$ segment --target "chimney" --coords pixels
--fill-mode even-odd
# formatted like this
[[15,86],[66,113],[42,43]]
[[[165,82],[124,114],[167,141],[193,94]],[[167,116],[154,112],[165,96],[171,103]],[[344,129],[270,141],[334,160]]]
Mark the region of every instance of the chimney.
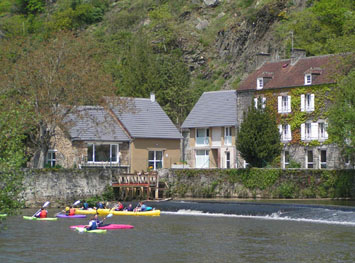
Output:
[[256,69],[260,68],[265,62],[267,62],[271,61],[271,55],[268,53],[257,53],[256,56]]
[[295,64],[300,58],[305,58],[306,56],[306,51],[303,49],[293,49],[291,52],[291,65]]
[[155,102],[155,95],[152,91],[150,94],[150,98],[151,102]]

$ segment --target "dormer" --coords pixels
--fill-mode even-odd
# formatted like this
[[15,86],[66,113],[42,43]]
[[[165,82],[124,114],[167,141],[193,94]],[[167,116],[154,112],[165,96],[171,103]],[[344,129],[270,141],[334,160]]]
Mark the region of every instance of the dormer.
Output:
[[263,72],[257,79],[257,81],[256,86],[257,90],[263,89],[263,88],[267,82],[273,78],[273,73],[271,72]]
[[311,68],[307,70],[304,74],[304,85],[312,85],[312,83],[314,83],[315,78],[322,73],[322,69],[320,68],[312,68],[311,66]]

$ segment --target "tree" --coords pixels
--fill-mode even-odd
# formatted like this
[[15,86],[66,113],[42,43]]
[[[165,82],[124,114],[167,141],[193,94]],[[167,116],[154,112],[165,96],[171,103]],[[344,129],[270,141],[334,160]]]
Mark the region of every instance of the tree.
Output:
[[355,159],[355,91],[354,87],[355,79],[355,68],[353,68],[346,77],[345,77],[340,81],[338,86],[335,90],[336,94],[334,103],[329,112],[329,125],[328,132],[331,140],[340,146],[344,155],[354,161]]
[[263,109],[261,100],[259,99],[258,103],[259,107],[256,108],[255,105],[251,105],[248,110],[244,115],[243,121],[240,126],[237,136],[237,148],[240,152],[243,159],[253,167],[265,167],[268,163],[272,162],[275,157],[279,156],[281,151],[280,136],[276,123],[276,119],[274,115],[266,109]]
[[3,41],[4,47],[0,56],[0,63],[3,67],[0,80],[0,94],[6,94],[8,105],[15,105],[19,107],[26,104],[32,114],[28,116],[28,122],[33,129],[27,134],[33,146],[33,166],[37,168],[43,167],[46,155],[52,139],[55,135],[58,127],[64,126],[68,123],[63,122],[68,114],[75,112],[79,105],[96,105],[103,104],[102,97],[114,95],[113,82],[110,76],[102,71],[102,66],[96,58],[100,55],[101,50],[92,39],[80,38],[70,33],[61,32],[53,38],[39,42],[32,42],[28,40],[18,42],[18,46],[14,45],[14,41],[7,43]]

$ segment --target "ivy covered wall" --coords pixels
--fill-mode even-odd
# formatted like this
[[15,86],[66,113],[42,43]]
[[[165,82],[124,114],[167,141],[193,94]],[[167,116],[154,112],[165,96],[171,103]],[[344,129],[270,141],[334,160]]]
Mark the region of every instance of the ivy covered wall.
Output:
[[160,176],[160,180],[166,183],[169,187],[168,195],[175,197],[184,197],[207,198],[220,197],[229,198],[355,198],[355,170],[339,170],[285,169],[261,169],[254,168],[250,169],[178,169],[165,170]]

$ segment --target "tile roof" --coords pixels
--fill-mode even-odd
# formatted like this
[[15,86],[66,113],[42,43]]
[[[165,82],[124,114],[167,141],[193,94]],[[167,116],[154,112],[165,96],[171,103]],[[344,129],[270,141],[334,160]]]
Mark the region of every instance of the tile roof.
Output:
[[257,78],[267,77],[268,79],[265,81],[263,89],[279,88],[300,86],[304,86],[304,78],[305,74],[314,74],[312,77],[312,85],[335,83],[333,76],[336,70],[336,66],[340,60],[341,55],[326,55],[324,56],[318,56],[301,58],[295,63],[291,65],[291,59],[280,60],[273,62],[267,62],[248,76],[239,86],[238,91],[249,90],[256,90]]
[[128,131],[133,138],[150,138],[173,139],[181,139],[182,137],[180,133],[176,127],[164,111],[156,101],[152,102],[150,99],[138,98],[133,98],[129,100],[133,103],[133,111],[121,111],[120,106],[112,106],[112,110],[122,123]]
[[232,126],[236,125],[237,114],[236,97],[236,90],[226,90],[224,91],[204,92],[187,117],[183,123],[182,128],[210,127]]
[[64,119],[68,126],[68,131],[72,140],[89,141],[129,141],[130,139],[117,122],[103,107],[95,106],[80,106],[78,110],[70,114]]

